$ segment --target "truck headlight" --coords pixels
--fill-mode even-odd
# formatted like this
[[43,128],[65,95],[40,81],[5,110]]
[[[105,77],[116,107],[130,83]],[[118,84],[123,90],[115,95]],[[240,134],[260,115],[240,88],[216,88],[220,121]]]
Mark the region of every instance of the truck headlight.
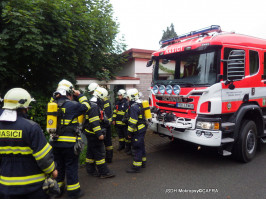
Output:
[[154,87],[153,85],[152,92],[155,94],[157,94],[159,90],[159,88],[156,84]]
[[200,129],[213,130],[219,130],[220,126],[219,128],[219,122],[206,122],[198,121],[196,125],[196,128]]
[[166,87],[166,91],[168,94],[172,94],[173,89],[171,85],[167,85]]
[[179,85],[174,85],[173,90],[176,95],[179,95],[181,89]]
[[160,85],[159,90],[161,94],[164,94],[165,92],[165,86],[164,85]]

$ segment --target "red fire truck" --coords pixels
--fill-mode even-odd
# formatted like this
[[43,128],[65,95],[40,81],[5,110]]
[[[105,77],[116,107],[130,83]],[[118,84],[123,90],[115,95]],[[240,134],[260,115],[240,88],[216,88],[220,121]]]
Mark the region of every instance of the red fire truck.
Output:
[[176,138],[204,146],[217,147],[220,153],[225,156],[232,155],[238,160],[248,162],[254,158],[257,148],[266,136],[265,124],[266,120],[266,40],[244,35],[236,34],[232,32],[222,32],[220,26],[216,25],[185,34],[166,41],[162,41],[162,48],[152,54],[151,60],[147,64],[148,67],[153,65],[153,79],[151,87],[150,102],[153,117],[152,118],[151,129],[155,132],[172,138]]

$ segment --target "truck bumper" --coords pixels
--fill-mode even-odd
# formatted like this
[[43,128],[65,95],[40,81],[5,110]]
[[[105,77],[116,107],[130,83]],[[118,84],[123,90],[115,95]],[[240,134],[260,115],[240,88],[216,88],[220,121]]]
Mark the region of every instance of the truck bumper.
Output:
[[[166,128],[163,124],[155,123],[153,122],[150,126],[149,128],[155,132],[168,136],[176,138],[190,142],[200,145],[206,146],[217,147],[221,146],[222,132],[220,131],[211,131],[195,129],[185,129],[181,131]],[[208,132],[208,135],[204,134],[204,133]]]

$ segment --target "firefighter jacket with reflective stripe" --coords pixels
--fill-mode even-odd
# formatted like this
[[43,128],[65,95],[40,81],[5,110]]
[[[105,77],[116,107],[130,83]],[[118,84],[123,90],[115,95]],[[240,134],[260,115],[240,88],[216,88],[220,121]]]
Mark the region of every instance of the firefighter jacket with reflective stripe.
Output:
[[75,145],[76,139],[77,139],[76,134],[77,128],[79,124],[78,121],[77,117],[83,114],[90,109],[90,105],[88,102],[87,97],[81,94],[78,97],[79,102],[75,101],[70,101],[66,96],[62,96],[59,98],[55,100],[59,105],[62,101],[64,102],[61,108],[63,112],[63,116],[61,118],[61,125],[58,139],[54,141],[51,141],[52,146],[57,147],[71,147]]
[[129,107],[128,102],[124,97],[122,100],[118,100],[115,105],[115,108],[113,112],[113,121],[117,122],[116,123],[116,125],[125,125],[125,123],[123,121],[124,118],[127,113],[128,107]]
[[109,122],[113,121],[112,120],[112,112],[111,103],[108,98],[106,98],[104,99],[103,110],[106,115],[106,117],[107,117]]
[[88,135],[94,135],[98,138],[99,136],[103,134],[102,131],[100,124],[100,109],[98,105],[94,102],[90,102],[91,109],[90,110],[86,112],[86,120],[84,126],[84,133]]
[[141,103],[135,103],[137,102],[133,103],[129,110],[128,130],[128,134],[131,134],[138,131],[145,130],[144,128],[146,128],[146,121],[144,115],[144,111]]
[[52,152],[52,148],[46,139],[42,130],[38,124],[30,120],[26,119],[19,114],[15,122],[0,121],[0,173],[0,193],[11,195],[24,195],[35,191],[41,188],[44,180],[45,180],[45,174],[49,174],[53,172],[55,168],[55,165]]

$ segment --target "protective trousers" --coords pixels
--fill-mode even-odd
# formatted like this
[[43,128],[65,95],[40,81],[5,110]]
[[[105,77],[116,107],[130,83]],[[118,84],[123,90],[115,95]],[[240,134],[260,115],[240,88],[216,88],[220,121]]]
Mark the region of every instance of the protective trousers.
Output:
[[106,135],[104,141],[106,153],[106,162],[110,163],[112,162],[113,154],[112,138],[111,131],[111,126],[109,126],[106,128],[107,132],[106,130]]
[[95,135],[87,135],[86,133],[87,141],[87,147],[86,162],[86,166],[87,172],[93,175],[96,173],[97,173],[96,168],[96,166],[99,174],[100,175],[104,175],[110,172],[109,171],[109,170],[105,161],[105,150],[104,143],[103,141],[98,139]]
[[0,193],[0,199],[47,199],[51,198],[47,195],[41,187],[40,189],[31,193],[22,195],[7,195],[1,194],[1,190]]
[[69,198],[74,197],[79,195],[80,191],[80,185],[78,179],[78,166],[79,156],[74,154],[74,147],[64,148],[55,147],[54,150],[54,157],[55,161],[57,164],[58,174],[58,178],[57,176],[56,180],[58,183],[61,190],[62,192],[64,189],[64,183],[65,175],[66,173],[67,185],[67,191]]
[[125,148],[125,142],[127,135],[127,126],[123,125],[117,125],[116,127],[117,133],[119,137],[119,149],[117,150],[121,150]]
[[146,164],[146,157],[145,144],[144,140],[146,131],[146,128],[144,128],[141,130],[133,133],[132,138],[132,145],[134,153],[133,156],[133,168],[137,168],[144,167]]

